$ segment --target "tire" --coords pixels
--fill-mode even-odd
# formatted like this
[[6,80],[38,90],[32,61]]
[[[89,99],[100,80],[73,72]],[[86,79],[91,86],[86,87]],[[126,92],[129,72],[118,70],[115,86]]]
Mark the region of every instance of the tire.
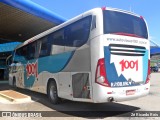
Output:
[[52,102],[50,103],[57,104],[60,102],[60,98],[58,96],[57,86],[55,81],[50,81],[47,89],[47,94],[49,98],[49,100]]

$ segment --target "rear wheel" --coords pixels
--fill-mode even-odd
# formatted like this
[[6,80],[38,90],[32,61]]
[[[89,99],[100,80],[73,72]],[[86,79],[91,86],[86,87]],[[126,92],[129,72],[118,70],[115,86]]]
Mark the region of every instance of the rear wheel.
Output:
[[60,102],[60,98],[58,96],[57,90],[57,86],[55,81],[50,81],[48,85],[47,94],[49,98],[50,101],[54,104],[58,104]]

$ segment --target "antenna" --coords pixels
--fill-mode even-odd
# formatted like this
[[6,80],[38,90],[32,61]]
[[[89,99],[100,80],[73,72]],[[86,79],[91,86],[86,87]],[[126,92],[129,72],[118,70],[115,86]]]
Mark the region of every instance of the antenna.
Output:
[[131,13],[132,11],[134,14],[134,10],[132,10],[132,6],[131,5],[129,9]]
[[132,9],[130,5],[130,12],[132,12]]

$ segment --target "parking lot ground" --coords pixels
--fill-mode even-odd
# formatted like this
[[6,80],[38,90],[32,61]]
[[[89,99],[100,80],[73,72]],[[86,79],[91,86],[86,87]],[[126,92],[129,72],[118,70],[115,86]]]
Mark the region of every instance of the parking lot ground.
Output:
[[[39,120],[40,119],[44,120],[49,118],[50,119],[64,119],[68,120],[73,119],[98,119],[115,120],[128,119],[132,120],[132,119],[136,120],[139,119],[146,120],[154,119],[152,120],[159,119],[160,119],[160,114],[159,112],[159,117],[146,117],[148,116],[140,117],[132,117],[130,116],[132,113],[140,111],[140,112],[151,111],[160,111],[160,73],[152,73],[151,76],[151,87],[149,95],[146,96],[135,100],[121,102],[115,103],[116,102],[110,103],[95,104],[91,103],[76,102],[64,100],[61,104],[55,105],[51,104],[48,99],[46,95],[35,92],[30,91],[28,90],[18,89],[17,91],[30,96],[32,100],[29,102],[22,103],[18,103],[14,104],[9,102],[5,102],[5,103],[0,100],[0,111],[17,111],[22,112],[20,111],[27,112],[31,112],[35,111],[36,112],[40,111],[43,117],[41,118],[36,118],[32,117],[31,119],[35,119]],[[11,89],[8,85],[7,83],[3,83],[1,84],[0,85],[0,90],[6,90]],[[21,119],[18,117],[16,117],[16,119]],[[8,120],[7,117],[6,120]]]

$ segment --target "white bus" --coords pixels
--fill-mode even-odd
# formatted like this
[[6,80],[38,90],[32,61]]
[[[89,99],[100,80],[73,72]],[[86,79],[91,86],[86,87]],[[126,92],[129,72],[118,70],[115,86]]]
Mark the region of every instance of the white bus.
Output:
[[47,94],[51,102],[55,104],[59,102],[61,98],[76,101],[99,103],[114,101],[122,101],[134,99],[147,95],[149,93],[150,85],[149,75],[150,73],[150,48],[148,36],[148,31],[146,23],[143,17],[127,11],[110,8],[95,8],[80,15],[60,25],[46,31],[26,41],[15,49],[13,57],[13,62],[10,67],[9,82],[12,86],[31,90],[46,94]]

